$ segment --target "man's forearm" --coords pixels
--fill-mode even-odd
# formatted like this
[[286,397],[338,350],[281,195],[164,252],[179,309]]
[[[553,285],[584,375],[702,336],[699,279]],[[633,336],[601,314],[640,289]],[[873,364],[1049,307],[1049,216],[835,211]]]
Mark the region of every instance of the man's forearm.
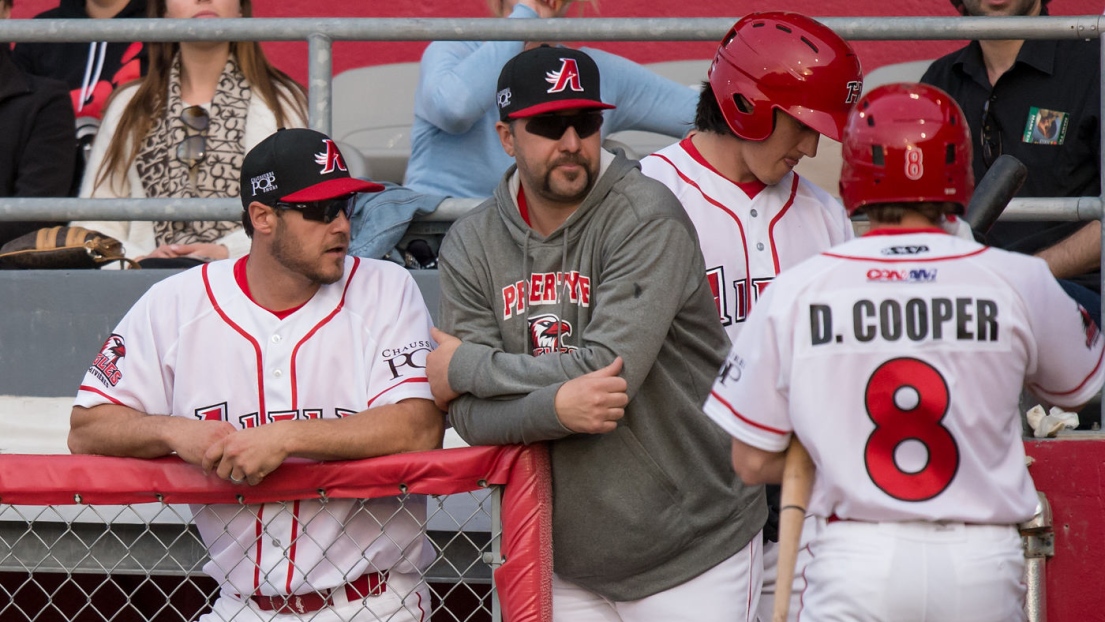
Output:
[[320,419],[282,422],[268,425],[279,425],[287,455],[318,460],[359,459],[408,452],[441,448],[444,431],[444,415],[430,400],[413,398],[394,404],[376,407],[341,419]]
[[182,421],[175,421],[173,417],[148,415],[125,406],[113,404],[102,404],[92,408],[74,407],[71,414],[71,424],[67,442],[71,452],[75,454],[94,454],[125,457],[154,458],[171,454],[174,450],[171,445],[173,431]]
[[1097,270],[1100,266],[1101,230],[1099,221],[1091,221],[1070,236],[1052,246],[1039,251],[1037,255],[1046,261],[1053,275],[1058,279],[1066,279]]
[[493,400],[464,395],[452,402],[450,406],[450,416],[453,427],[461,438],[471,445],[527,444],[558,439],[573,434],[560,423],[555,411],[555,396],[561,385],[553,385],[514,399]]

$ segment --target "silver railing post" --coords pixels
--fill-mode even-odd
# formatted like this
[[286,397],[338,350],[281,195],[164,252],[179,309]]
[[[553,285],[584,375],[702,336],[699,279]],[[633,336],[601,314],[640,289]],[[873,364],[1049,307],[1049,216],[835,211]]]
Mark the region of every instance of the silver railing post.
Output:
[[1024,582],[1027,588],[1024,608],[1028,622],[1047,622],[1046,576],[1046,561],[1055,554],[1054,542],[1053,519],[1049,502],[1043,492],[1037,492],[1038,500],[1036,513],[1032,519],[1019,525],[1025,559]]
[[308,100],[309,112],[309,126],[313,129],[327,135],[332,135],[332,105],[331,101],[332,83],[332,40],[327,35],[320,33],[314,33],[308,36],[309,63],[308,68],[309,74],[308,78],[309,90]]

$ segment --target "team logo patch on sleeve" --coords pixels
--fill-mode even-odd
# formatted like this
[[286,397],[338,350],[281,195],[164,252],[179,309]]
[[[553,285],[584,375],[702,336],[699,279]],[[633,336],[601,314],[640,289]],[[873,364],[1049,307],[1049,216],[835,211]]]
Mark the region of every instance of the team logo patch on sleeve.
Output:
[[112,334],[107,339],[96,356],[88,371],[100,380],[106,386],[115,387],[122,378],[122,372],[119,365],[127,353],[123,336],[116,334]]
[[400,347],[391,347],[381,350],[381,356],[388,365],[393,381],[413,372],[415,376],[424,376],[426,372],[418,371],[426,369],[426,356],[432,351],[432,343],[425,340],[418,340]]
[[724,386],[736,383],[741,379],[745,365],[744,359],[734,352],[730,352],[725,362],[719,371],[716,381],[717,384]]

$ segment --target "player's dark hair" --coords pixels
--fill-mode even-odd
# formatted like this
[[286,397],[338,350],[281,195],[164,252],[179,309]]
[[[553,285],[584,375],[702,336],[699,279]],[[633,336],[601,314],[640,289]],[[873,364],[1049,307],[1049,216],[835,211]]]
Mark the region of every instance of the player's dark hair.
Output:
[[915,203],[883,203],[863,206],[862,210],[872,222],[884,224],[899,224],[906,214],[910,212],[917,212],[935,224],[940,222],[945,215],[955,213],[960,210],[958,204],[949,202],[917,202]]
[[709,81],[703,81],[694,122],[696,131],[709,132],[721,135],[728,135],[735,136],[725,119],[718,104]]

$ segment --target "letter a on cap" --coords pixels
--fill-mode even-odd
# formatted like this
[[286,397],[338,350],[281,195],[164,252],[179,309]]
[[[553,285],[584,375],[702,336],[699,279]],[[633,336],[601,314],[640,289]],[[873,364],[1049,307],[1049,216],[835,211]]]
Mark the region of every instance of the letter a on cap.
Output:
[[315,155],[315,162],[323,166],[321,174],[328,174],[333,172],[335,168],[344,171],[348,170],[339,151],[333,141],[325,138],[324,143],[327,151]]
[[561,58],[562,64],[559,72],[548,72],[546,79],[552,86],[546,93],[557,93],[569,88],[573,91],[583,92],[583,88],[580,81],[580,75],[575,58]]

